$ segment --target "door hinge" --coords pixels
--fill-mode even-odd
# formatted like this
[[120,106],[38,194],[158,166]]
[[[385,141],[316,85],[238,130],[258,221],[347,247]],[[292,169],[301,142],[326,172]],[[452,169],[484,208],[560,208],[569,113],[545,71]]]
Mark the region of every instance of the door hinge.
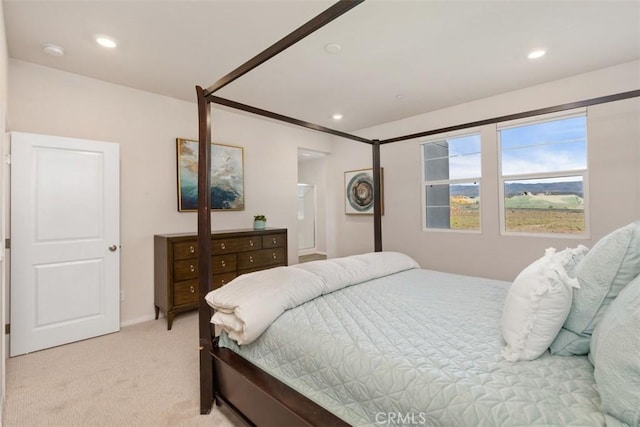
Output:
[[5,240],[5,249],[10,249],[11,244],[11,240],[12,239],[8,238],[6,239]]
[[6,324],[5,325],[5,335],[9,335],[10,333],[10,323]]

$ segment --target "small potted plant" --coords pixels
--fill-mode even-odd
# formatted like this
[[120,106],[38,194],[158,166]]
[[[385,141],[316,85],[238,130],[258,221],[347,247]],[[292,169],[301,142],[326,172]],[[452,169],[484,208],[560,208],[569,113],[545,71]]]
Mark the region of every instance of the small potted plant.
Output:
[[265,215],[255,215],[254,218],[254,229],[265,229],[267,219]]

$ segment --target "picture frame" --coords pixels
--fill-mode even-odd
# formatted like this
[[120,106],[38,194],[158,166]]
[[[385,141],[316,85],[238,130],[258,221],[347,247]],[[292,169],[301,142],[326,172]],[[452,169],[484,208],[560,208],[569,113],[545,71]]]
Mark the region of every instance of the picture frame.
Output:
[[[211,143],[211,210],[238,211],[245,209],[244,190],[244,156],[243,147],[215,143]],[[198,141],[184,138],[176,138],[177,154],[177,203],[179,212],[192,212],[198,210]]]
[[[344,174],[345,193],[344,197],[345,205],[345,214],[350,215],[373,215],[374,211],[373,176],[373,168],[365,169],[347,171]],[[384,214],[383,179],[383,168],[381,168],[381,186],[380,190],[381,200],[382,214]]]

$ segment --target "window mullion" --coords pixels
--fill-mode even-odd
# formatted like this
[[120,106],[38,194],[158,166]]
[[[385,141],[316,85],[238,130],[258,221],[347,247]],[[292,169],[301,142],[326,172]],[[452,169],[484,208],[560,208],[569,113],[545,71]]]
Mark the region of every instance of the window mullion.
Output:
[[587,171],[586,169],[582,169],[578,170],[574,170],[553,172],[546,172],[534,173],[520,174],[502,175],[503,180],[517,180],[538,179],[555,178],[559,178],[570,177],[580,175],[585,175]]

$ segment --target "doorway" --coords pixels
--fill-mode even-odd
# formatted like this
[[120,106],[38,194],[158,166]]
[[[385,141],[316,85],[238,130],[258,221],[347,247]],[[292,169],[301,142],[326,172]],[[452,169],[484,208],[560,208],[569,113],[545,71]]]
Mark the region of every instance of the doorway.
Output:
[[316,229],[317,225],[316,192],[316,185],[310,184],[298,183],[297,191],[298,199],[298,248],[300,256],[313,254],[317,252],[316,243],[317,230]]
[[321,259],[326,259],[327,249],[327,220],[326,216],[327,208],[326,167],[326,153],[300,148],[298,148],[298,177],[297,196],[298,200],[297,211],[298,222],[297,227],[298,249],[299,262]]

